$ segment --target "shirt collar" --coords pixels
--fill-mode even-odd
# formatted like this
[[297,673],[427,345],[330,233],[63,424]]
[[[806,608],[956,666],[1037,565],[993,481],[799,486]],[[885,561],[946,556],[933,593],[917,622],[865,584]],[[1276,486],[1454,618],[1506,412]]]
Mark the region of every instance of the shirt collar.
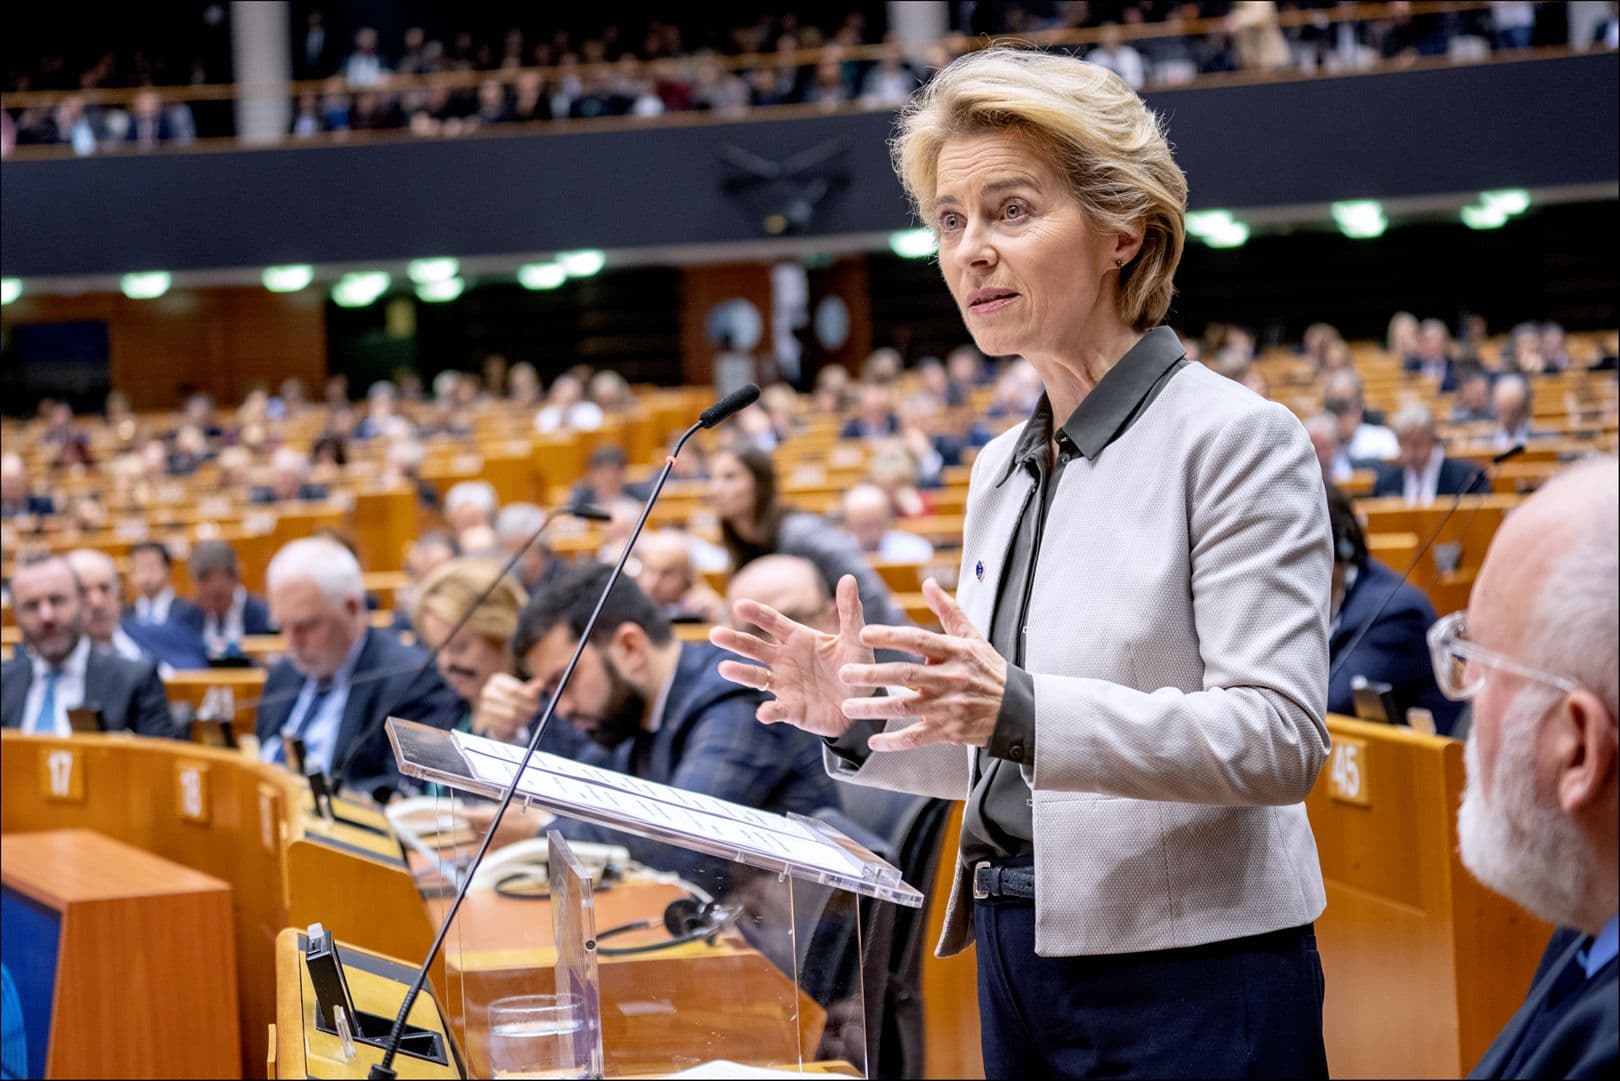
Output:
[[1612,916],[1588,948],[1582,961],[1588,978],[1590,978],[1616,956],[1620,949],[1620,915]]
[[[88,635],[81,634],[74,648],[56,669],[62,678],[84,680],[88,658],[91,651],[91,642]],[[53,667],[35,651],[30,648],[29,653],[32,664],[32,674],[35,679],[44,679]]]
[[[1094,461],[1107,446],[1120,437],[1137,417],[1153,389],[1186,354],[1176,334],[1169,327],[1157,327],[1147,332],[1103,377],[1084,398],[1054,436],[1060,445]],[[996,482],[997,487],[1006,480],[1015,466],[1028,466],[1037,454],[1045,455],[1047,442],[1054,438],[1052,409],[1045,394],[1041,395],[1005,469]]]

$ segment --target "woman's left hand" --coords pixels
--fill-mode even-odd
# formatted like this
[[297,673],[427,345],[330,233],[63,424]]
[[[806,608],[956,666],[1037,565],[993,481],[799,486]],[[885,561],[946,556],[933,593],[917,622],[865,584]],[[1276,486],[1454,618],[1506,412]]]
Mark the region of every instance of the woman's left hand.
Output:
[[974,627],[951,596],[931,578],[924,583],[923,592],[929,607],[939,618],[944,634],[918,628],[871,625],[862,630],[861,641],[867,646],[922,655],[927,663],[904,662],[844,665],[840,676],[849,685],[904,688],[913,693],[903,696],[850,698],[843,702],[843,711],[848,718],[882,720],[911,717],[920,718],[903,730],[872,735],[868,744],[872,751],[908,750],[936,743],[986,746],[998,719],[1007,680],[1007,662]]

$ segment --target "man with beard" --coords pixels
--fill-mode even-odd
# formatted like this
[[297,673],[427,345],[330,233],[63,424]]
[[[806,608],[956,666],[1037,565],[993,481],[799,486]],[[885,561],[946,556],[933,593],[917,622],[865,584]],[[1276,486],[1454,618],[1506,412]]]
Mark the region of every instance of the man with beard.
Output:
[[[574,755],[595,765],[767,811],[809,815],[819,809],[837,806],[837,795],[821,761],[820,741],[789,726],[760,726],[754,716],[765,696],[722,679],[716,671],[718,661],[731,655],[705,642],[680,642],[654,604],[633,581],[623,577],[614,584],[569,685],[561,691],[552,725],[567,724],[590,741]],[[604,565],[571,567],[532,599],[520,619],[513,647],[533,677],[526,683],[492,676],[481,695],[480,714],[501,710],[523,715],[512,727],[527,725],[546,696],[554,692],[612,569]],[[574,820],[559,819],[556,826],[569,839],[624,844],[638,862],[675,873],[717,895],[724,890],[726,865],[720,861]]]
[[1614,1076],[1617,1056],[1617,936],[1620,932],[1620,832],[1617,828],[1617,718],[1620,714],[1620,607],[1616,600],[1620,470],[1611,456],[1579,466],[1555,478],[1506,519],[1495,537],[1473,588],[1469,610],[1441,619],[1428,634],[1438,682],[1448,696],[1473,702],[1473,721],[1466,749],[1467,781],[1458,824],[1461,858],[1474,877],[1557,927],[1523,1004],[1472,1072],[1477,1078]]

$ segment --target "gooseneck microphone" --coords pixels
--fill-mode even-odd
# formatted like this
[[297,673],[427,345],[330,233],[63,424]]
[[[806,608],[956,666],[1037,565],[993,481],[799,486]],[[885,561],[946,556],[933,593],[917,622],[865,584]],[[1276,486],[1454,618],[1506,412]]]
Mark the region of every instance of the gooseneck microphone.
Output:
[[1487,463],[1476,468],[1454,498],[1445,513],[1419,549],[1396,583],[1391,586],[1374,612],[1357,630],[1330,668],[1328,678],[1329,686],[1361,641],[1381,616],[1458,510],[1465,496],[1473,493],[1474,487],[1496,467],[1523,452],[1526,446],[1521,442],[1496,455]]
[[760,398],[760,391],[757,385],[748,383],[702,412],[699,419],[680,436],[669,453],[587,621],[570,658],[536,725],[509,784],[505,787],[487,831],[465,871],[464,878],[444,916],[432,944],[400,1006],[380,1063],[372,1066],[367,1076],[377,1081],[391,1081],[396,1075],[392,1067],[409,1015],[475,877],[476,871],[490,848],[498,826],[508,808],[562,696],[593,633],[602,610],[629,557],[684,445],[699,429],[711,429]]
[[340,789],[350,763],[359,749],[381,730],[389,715],[406,699],[417,679],[434,665],[440,652],[453,640],[533,545],[537,543],[546,528],[561,514],[591,521],[607,521],[611,517],[607,512],[591,506],[563,506],[550,511],[522,545],[518,547],[480,595],[471,602],[451,630],[427,655],[414,670],[409,681],[387,708],[379,711],[374,718],[349,744],[331,770],[331,790]]

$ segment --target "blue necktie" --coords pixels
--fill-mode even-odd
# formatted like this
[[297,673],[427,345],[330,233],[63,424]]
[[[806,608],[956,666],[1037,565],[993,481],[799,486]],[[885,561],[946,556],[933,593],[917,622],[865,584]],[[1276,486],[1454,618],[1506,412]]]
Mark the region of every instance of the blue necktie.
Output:
[[38,711],[29,730],[37,733],[56,734],[56,690],[61,673],[53,668],[46,672],[44,690]]
[[[294,735],[300,738],[304,737],[310,725],[319,712],[322,705],[334,688],[333,681],[329,679],[318,681],[306,709],[293,729]],[[285,746],[284,742],[278,746],[274,761],[285,763]]]

